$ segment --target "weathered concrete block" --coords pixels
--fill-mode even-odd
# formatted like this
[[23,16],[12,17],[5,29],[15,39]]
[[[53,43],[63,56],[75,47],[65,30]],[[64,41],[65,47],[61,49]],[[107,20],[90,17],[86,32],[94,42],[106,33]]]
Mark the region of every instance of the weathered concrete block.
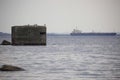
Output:
[[46,45],[46,26],[44,25],[45,26],[31,25],[26,25],[24,26],[13,26],[12,29],[12,45]]

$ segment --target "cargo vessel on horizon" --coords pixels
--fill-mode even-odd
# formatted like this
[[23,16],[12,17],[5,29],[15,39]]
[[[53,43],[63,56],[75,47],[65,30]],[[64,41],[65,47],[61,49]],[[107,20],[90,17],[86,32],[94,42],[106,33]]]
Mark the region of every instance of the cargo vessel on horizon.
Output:
[[77,29],[73,29],[73,31],[69,34],[72,36],[116,36],[118,34],[114,32],[93,32],[95,31],[89,32],[82,32],[82,31]]

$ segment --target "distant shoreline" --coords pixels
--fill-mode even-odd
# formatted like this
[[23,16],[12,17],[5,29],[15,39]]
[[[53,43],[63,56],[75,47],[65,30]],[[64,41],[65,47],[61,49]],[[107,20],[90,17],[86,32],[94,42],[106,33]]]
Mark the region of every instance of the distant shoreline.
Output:
[[[71,35],[67,33],[68,34],[62,33],[47,33],[47,36],[71,36]],[[0,32],[0,37],[6,36],[7,37],[11,37],[11,34],[9,33]],[[117,33],[116,36],[120,36],[120,33]]]
[[0,32],[0,36],[10,36],[12,35],[8,33]]
[[[47,33],[47,36],[69,36],[70,34],[58,33]],[[0,32],[0,36],[11,36],[11,34],[9,33]]]

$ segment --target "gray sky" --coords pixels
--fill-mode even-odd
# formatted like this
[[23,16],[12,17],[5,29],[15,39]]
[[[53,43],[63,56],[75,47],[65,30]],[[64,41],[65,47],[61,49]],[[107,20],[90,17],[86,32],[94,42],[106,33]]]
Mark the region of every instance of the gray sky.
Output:
[[35,24],[42,25],[46,24],[47,26],[47,30],[48,32],[63,33],[69,33],[76,27],[84,32],[88,32],[93,30],[97,32],[120,32],[120,0],[0,0],[0,31],[2,32],[6,32],[10,33],[11,31],[11,26],[16,25],[24,25],[31,24],[31,25]]

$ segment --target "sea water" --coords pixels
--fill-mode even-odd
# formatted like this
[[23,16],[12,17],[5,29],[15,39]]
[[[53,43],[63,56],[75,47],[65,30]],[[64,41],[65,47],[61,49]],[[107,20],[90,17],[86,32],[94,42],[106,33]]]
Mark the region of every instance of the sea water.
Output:
[[[4,45],[0,45],[0,66],[4,64],[8,64],[17,66],[21,67],[25,69],[25,71],[16,71],[12,72],[8,71],[6,72],[0,71],[0,80],[120,80],[120,36],[47,36],[47,45],[45,46],[18,46]],[[10,37],[0,37],[0,43],[4,39],[11,41]]]

